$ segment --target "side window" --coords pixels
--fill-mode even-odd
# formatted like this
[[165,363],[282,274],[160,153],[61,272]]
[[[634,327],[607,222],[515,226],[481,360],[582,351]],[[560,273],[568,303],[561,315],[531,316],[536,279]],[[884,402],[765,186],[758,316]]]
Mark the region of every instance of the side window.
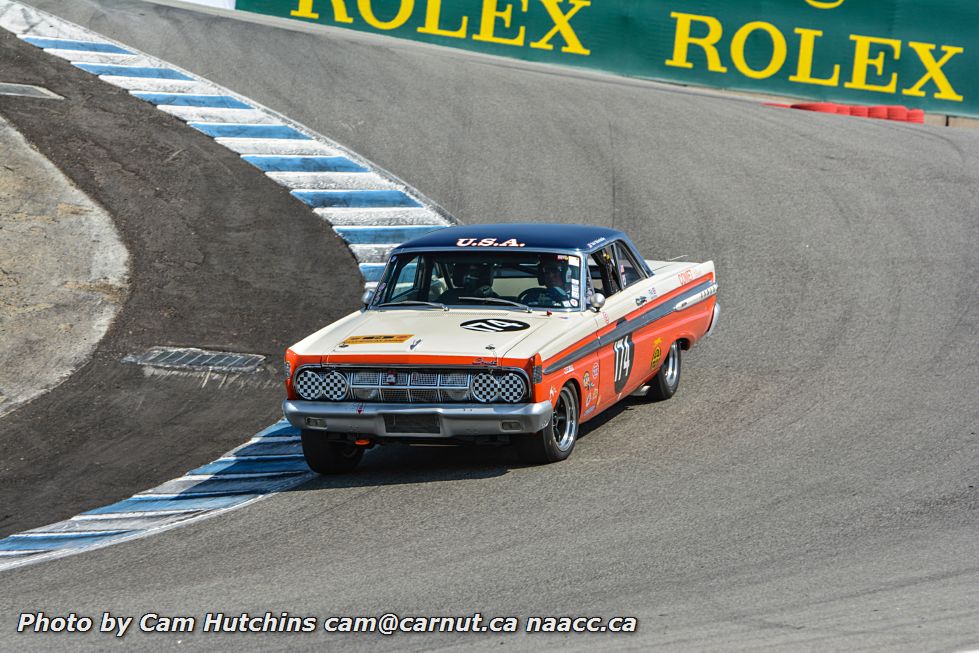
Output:
[[416,259],[412,259],[404,263],[400,269],[396,271],[396,275],[393,281],[393,288],[390,295],[390,301],[394,301],[410,299],[417,299],[418,290],[422,279],[419,274],[419,270],[425,266]]
[[603,293],[607,298],[620,290],[621,286],[617,272],[612,246],[608,246],[596,252],[589,257],[589,271],[594,291]]
[[625,244],[620,241],[616,241],[613,246],[615,250],[616,258],[618,267],[617,271],[623,287],[628,287],[644,278],[641,267],[637,263],[629,248]]

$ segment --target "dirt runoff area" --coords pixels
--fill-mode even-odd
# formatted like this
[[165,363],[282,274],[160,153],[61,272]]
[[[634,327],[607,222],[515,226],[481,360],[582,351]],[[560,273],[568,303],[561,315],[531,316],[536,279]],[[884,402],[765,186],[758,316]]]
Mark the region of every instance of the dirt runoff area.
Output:
[[127,292],[128,254],[108,214],[79,190],[43,156],[32,148],[10,124],[0,118],[0,245],[0,416],[57,385],[89,357],[121,306]]

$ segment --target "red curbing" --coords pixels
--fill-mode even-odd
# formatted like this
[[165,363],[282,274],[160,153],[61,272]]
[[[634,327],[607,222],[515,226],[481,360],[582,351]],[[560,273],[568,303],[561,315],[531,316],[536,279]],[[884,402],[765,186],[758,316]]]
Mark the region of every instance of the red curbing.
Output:
[[834,103],[824,102],[818,102],[814,103],[800,103],[791,105],[791,108],[810,111],[829,113],[836,113],[838,105]]
[[796,109],[800,110],[879,119],[924,124],[924,111],[920,109],[910,109],[902,105],[876,106],[850,105],[827,102],[812,102],[789,104],[766,102],[765,106]]
[[908,108],[904,106],[896,105],[894,106],[887,106],[887,119],[906,122],[908,115]]

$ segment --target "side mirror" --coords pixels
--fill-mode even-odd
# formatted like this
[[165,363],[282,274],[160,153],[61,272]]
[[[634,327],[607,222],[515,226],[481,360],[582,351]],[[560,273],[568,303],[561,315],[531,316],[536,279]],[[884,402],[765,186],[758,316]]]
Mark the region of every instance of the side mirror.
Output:
[[373,298],[374,294],[373,290],[368,289],[363,292],[362,298],[362,302],[365,307],[369,305]]
[[589,300],[589,304],[594,310],[599,311],[604,305],[606,301],[606,297],[601,293],[596,292],[591,295]]

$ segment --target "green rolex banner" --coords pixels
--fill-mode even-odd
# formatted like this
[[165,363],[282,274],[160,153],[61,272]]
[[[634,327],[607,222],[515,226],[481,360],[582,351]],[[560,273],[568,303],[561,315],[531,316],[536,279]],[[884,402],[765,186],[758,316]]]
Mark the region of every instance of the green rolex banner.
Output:
[[595,69],[613,73],[690,84],[860,104],[900,104],[946,114],[979,117],[979,0],[687,0],[237,0],[236,9],[378,33],[508,57]]

